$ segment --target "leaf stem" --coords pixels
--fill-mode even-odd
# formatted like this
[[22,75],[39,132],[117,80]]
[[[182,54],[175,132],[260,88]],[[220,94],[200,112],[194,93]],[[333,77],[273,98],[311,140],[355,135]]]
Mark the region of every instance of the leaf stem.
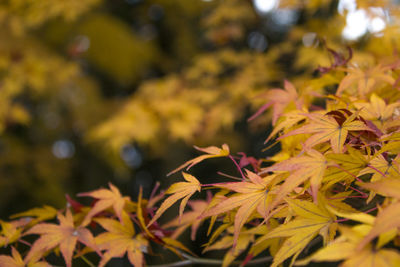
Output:
[[386,177],[386,175],[379,170],[373,166],[369,164],[368,164],[367,168],[368,167],[374,170],[380,174],[384,177]]
[[83,255],[81,255],[80,258],[91,267],[95,267],[96,266]]
[[150,195],[149,199],[155,198],[154,197],[156,194],[156,192],[160,186],[160,182],[158,181],[157,181]]
[[243,179],[244,181],[245,179],[245,177],[239,165],[234,158],[230,155],[227,156],[233,161],[240,173]]
[[345,169],[341,167],[341,166],[337,164],[334,164],[330,166],[335,167],[347,173],[357,180],[359,182],[363,182],[362,180],[352,173]]
[[336,197],[332,197],[326,198],[331,200],[336,199],[341,199],[356,198],[362,198],[364,199],[368,197],[368,196],[363,195],[357,196],[358,195],[354,196],[350,196]]
[[[349,186],[349,188],[359,193],[364,196],[368,196],[369,195],[351,186]],[[344,186],[346,186],[346,184],[344,182],[340,183]]]
[[226,174],[222,172],[218,171],[217,174],[218,174],[225,177],[235,180],[237,180],[241,181],[243,180],[237,177]]

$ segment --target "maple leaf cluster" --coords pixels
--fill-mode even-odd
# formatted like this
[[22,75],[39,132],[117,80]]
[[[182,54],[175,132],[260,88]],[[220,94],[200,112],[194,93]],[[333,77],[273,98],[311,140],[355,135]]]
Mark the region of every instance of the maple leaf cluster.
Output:
[[[144,199],[141,191],[136,202],[122,195],[112,183],[108,188],[77,195],[93,199],[92,205],[86,206],[69,197],[67,207],[61,211],[47,206],[14,215],[9,222],[1,221],[0,244],[10,249],[10,255],[0,255],[0,266],[50,266],[47,255],[60,253],[68,267],[78,258],[87,261],[85,255],[91,253],[98,256],[98,266],[104,266],[113,258],[126,257],[133,266],[145,266],[145,253],[153,257],[152,244],[159,244],[191,262],[208,262],[190,252],[178,239],[186,229],[191,228],[191,240],[195,239],[202,224],[208,224],[207,240],[203,252],[224,249],[226,253],[220,265],[228,266],[239,258],[243,266],[251,262],[272,260],[271,266],[278,266],[287,261],[292,265],[306,265],[310,262],[340,261],[342,266],[400,266],[399,240],[400,212],[400,160],[400,91],[396,87],[400,69],[400,63],[393,61],[381,61],[375,66],[360,68],[348,62],[346,66],[333,67],[329,72],[306,83],[295,85],[285,80],[283,89],[274,89],[264,95],[266,103],[250,120],[256,119],[272,107],[274,128],[265,142],[275,139],[281,146],[281,151],[269,158],[257,159],[240,152],[234,155],[227,144],[217,147],[195,148],[204,153],[173,170],[168,176],[186,169],[182,174],[185,181],[174,183],[163,193]],[[204,184],[187,172],[192,166],[223,156],[231,161],[239,177],[224,175],[228,182]],[[179,201],[179,213],[176,218],[166,223],[158,223],[163,213]],[[312,94],[321,83],[337,87],[336,94]],[[207,200],[188,200],[199,191],[209,191]],[[317,244],[319,249],[311,255],[308,251]],[[155,204],[163,200],[158,209]]]
[[[153,248],[157,244],[185,259],[171,265],[179,266],[194,264],[246,265],[252,263],[266,263],[272,266],[291,265],[301,266],[316,262],[340,262],[341,266],[400,266],[400,158],[400,61],[396,53],[390,58],[378,55],[387,47],[393,48],[399,28],[388,26],[385,32],[394,31],[368,43],[366,50],[375,51],[369,57],[349,48],[345,56],[323,45],[334,59],[330,66],[319,67],[314,79],[283,81],[283,88],[271,88],[262,93],[264,85],[281,76],[272,56],[295,48],[295,36],[279,47],[280,53],[273,49],[263,55],[224,49],[201,56],[180,78],[175,74],[158,81],[146,83],[110,120],[101,124],[88,134],[94,140],[106,140],[116,151],[130,140],[159,145],[155,140],[165,135],[190,141],[200,131],[212,138],[220,127],[233,125],[235,116],[249,105],[255,106],[264,102],[249,120],[251,124],[269,111],[273,128],[265,140],[266,149],[279,144],[281,151],[267,158],[256,158],[241,152],[233,153],[227,144],[196,149],[204,154],[188,161],[170,172],[168,176],[180,172],[184,180],[173,184],[164,192],[143,198],[141,189],[137,200],[122,195],[115,186],[79,194],[79,198],[89,198],[93,204],[85,205],[67,196],[67,205],[63,210],[45,206],[13,215],[8,221],[0,221],[0,244],[4,253],[0,257],[0,266],[22,266],[37,267],[54,266],[54,258],[59,258],[68,267],[80,261],[92,266],[105,266],[114,258],[124,258],[134,267],[146,266],[146,257],[158,257]],[[41,64],[36,79],[19,79],[2,85],[3,90],[13,92],[4,97],[0,133],[11,118],[22,123],[28,123],[30,117],[23,107],[13,100],[28,84],[35,93],[47,90],[48,73],[63,73],[56,85],[70,81],[79,72],[73,65],[66,72],[65,61],[48,56],[47,64]],[[222,47],[231,40],[239,40],[244,35],[240,20],[246,21],[255,14],[237,6],[247,6],[239,1],[224,1],[206,20],[207,38]],[[100,1],[96,0],[74,1],[81,6],[78,10],[57,8],[52,12],[31,0],[30,9],[40,11],[38,19],[17,15],[27,8],[23,4],[12,9],[3,7],[11,32],[20,32],[36,27],[52,17],[74,17]],[[230,161],[238,177],[219,172],[227,182],[203,184],[201,179],[188,173],[194,165],[222,157]],[[223,260],[205,258],[194,254],[178,240],[188,228],[193,241],[201,234],[208,236],[202,252],[225,250]],[[11,76],[22,77],[32,63],[43,57],[32,44],[25,57],[11,56],[11,61],[2,67]],[[323,53],[311,45],[301,49],[294,61],[297,72],[318,62]],[[180,207],[177,217],[163,223],[163,214],[177,203]],[[359,6],[385,5],[385,1],[358,1]],[[308,11],[317,8],[321,1],[304,1]],[[225,75],[225,64],[233,70],[228,82],[220,77]],[[198,192],[207,192],[207,200],[196,199]],[[327,24],[337,25],[334,17]],[[12,41],[6,49],[14,49]],[[330,31],[323,26],[318,31]]]

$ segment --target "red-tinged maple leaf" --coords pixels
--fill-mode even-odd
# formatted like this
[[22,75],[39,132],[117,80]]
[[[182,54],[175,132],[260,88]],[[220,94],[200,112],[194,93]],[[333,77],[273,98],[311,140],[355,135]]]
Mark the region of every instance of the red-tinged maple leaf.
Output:
[[229,147],[227,144],[223,144],[221,149],[215,146],[212,146],[204,148],[199,148],[201,147],[193,146],[198,150],[208,154],[202,155],[188,161],[180,166],[174,170],[168,173],[167,176],[171,176],[170,175],[179,171],[186,167],[187,167],[186,170],[188,170],[193,166],[206,159],[220,157],[224,157],[228,156],[230,152]]
[[59,222],[59,225],[47,223],[41,223],[34,226],[25,233],[25,235],[37,234],[41,236],[35,241],[25,259],[28,261],[39,256],[40,257],[45,253],[59,246],[59,248],[64,259],[67,267],[71,267],[73,254],[77,241],[95,250],[97,250],[93,237],[90,231],[82,226],[75,227],[72,214],[68,208],[65,216],[59,213],[57,217]]
[[86,196],[91,197],[97,199],[97,201],[88,213],[81,224],[85,226],[90,223],[91,218],[97,214],[107,209],[112,207],[115,213],[122,223],[122,219],[121,215],[125,205],[126,201],[129,201],[129,197],[123,197],[117,187],[109,183],[110,190],[106,189],[101,189],[90,192],[82,193],[78,194],[78,196]]
[[11,247],[12,249],[11,256],[1,255],[0,256],[0,266],[5,267],[51,267],[51,265],[46,262],[42,261],[39,261],[39,258],[35,259],[31,259],[31,260],[27,262],[23,260],[19,252],[13,247]]
[[334,153],[341,153],[343,149],[344,144],[348,135],[349,131],[356,131],[371,130],[361,121],[356,119],[357,117],[357,113],[355,113],[350,116],[341,124],[338,123],[333,116],[320,114],[321,113],[314,113],[306,115],[310,121],[303,126],[286,134],[279,137],[278,140],[280,140],[288,136],[300,134],[312,134],[312,136],[305,141],[304,145],[304,149],[307,150],[318,144],[328,141],[330,141],[331,147]]
[[132,265],[136,267],[140,267],[144,266],[144,259],[143,252],[147,250],[148,242],[141,234],[135,235],[135,229],[129,216],[124,210],[122,213],[122,222],[108,218],[95,218],[94,220],[103,228],[107,231],[95,237],[95,241],[100,250],[106,250],[98,266],[100,267],[105,266],[108,261],[113,258],[116,257],[120,258],[127,254],[129,260]]
[[249,165],[251,165],[255,171],[258,171],[260,167],[261,162],[262,161],[253,157],[248,157],[244,152],[240,152],[238,153],[241,157],[239,163],[239,167],[241,168],[245,167]]
[[284,89],[271,89],[264,95],[268,102],[261,107],[257,112],[248,119],[249,122],[254,119],[260,115],[271,106],[273,106],[272,124],[275,125],[276,121],[282,114],[285,108],[291,103],[295,103],[297,108],[301,110],[302,101],[299,97],[295,88],[293,84],[286,80],[285,79],[284,85]]
[[262,178],[258,175],[247,170],[246,175],[249,181],[241,182],[236,182],[216,184],[212,186],[228,189],[236,193],[217,204],[216,206],[204,212],[199,218],[206,218],[204,217],[219,215],[236,208],[239,207],[236,213],[234,223],[234,242],[235,244],[239,236],[240,230],[253,213],[260,207],[261,210],[265,210],[268,202],[271,201],[268,192],[268,184],[276,177],[273,175]]
[[72,208],[74,212],[78,213],[82,211],[82,210],[85,206],[77,201],[73,199],[67,194],[65,196],[66,198],[68,207],[71,207]]
[[184,179],[188,182],[179,182],[174,184],[170,186],[166,192],[166,194],[173,194],[166,199],[165,199],[150,222],[146,225],[149,226],[155,222],[163,213],[177,201],[180,199],[182,199],[179,210],[179,217],[181,217],[183,213],[185,207],[189,199],[196,191],[200,192],[201,188],[200,182],[193,176],[189,174],[182,172]]
[[353,53],[351,48],[349,47],[347,47],[348,52],[348,56],[346,59],[343,54],[336,51],[326,46],[327,51],[332,55],[333,59],[333,61],[329,67],[324,67],[320,66],[316,69],[321,73],[324,74],[338,67],[344,66],[351,60]]

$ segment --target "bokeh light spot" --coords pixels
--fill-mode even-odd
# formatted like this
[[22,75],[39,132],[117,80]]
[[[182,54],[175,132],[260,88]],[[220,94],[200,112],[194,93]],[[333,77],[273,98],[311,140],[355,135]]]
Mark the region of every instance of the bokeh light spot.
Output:
[[280,0],[253,0],[253,3],[257,11],[261,13],[266,13],[270,12],[278,7],[279,1]]
[[61,159],[65,159],[73,157],[73,156],[75,152],[75,148],[74,144],[71,141],[64,139],[63,140],[59,140],[53,143],[52,150],[53,155],[58,158]]
[[265,51],[268,45],[267,39],[266,38],[262,33],[258,32],[251,32],[248,36],[247,40],[249,47],[253,49],[258,52],[262,52]]
[[121,157],[128,166],[132,168],[138,168],[142,163],[142,157],[140,153],[134,146],[130,145],[125,145],[121,148],[120,155]]

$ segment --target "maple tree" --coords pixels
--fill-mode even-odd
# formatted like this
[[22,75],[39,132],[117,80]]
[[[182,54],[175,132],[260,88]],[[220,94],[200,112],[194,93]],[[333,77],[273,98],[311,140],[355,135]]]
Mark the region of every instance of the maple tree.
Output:
[[[302,38],[303,50],[294,60],[293,67],[303,75],[280,79],[281,88],[265,85],[272,81],[262,71],[274,67],[273,48],[264,54],[229,50],[224,45],[243,39],[246,23],[251,23],[255,15],[246,3],[232,1],[217,4],[204,21],[205,34],[215,47],[214,51],[200,57],[179,76],[174,74],[155,81],[147,81],[139,88],[135,97],[120,102],[125,104],[105,121],[99,121],[84,131],[88,142],[101,142],[115,153],[124,144],[133,140],[155,147],[161,146],[162,141],[154,141],[163,134],[190,142],[196,140],[202,143],[225,126],[233,126],[236,116],[242,116],[246,107],[255,112],[248,117],[249,125],[271,121],[272,128],[265,141],[266,150],[279,144],[279,151],[267,157],[253,157],[239,151],[227,141],[220,146],[194,147],[200,155],[172,169],[166,176],[176,175],[182,180],[174,183],[165,191],[156,188],[145,198],[141,187],[137,198],[126,196],[111,182],[107,187],[66,197],[67,205],[61,209],[45,206],[18,213],[1,222],[0,243],[3,248],[0,258],[0,266],[54,266],[59,262],[68,267],[78,263],[94,266],[105,266],[116,258],[125,258],[130,266],[145,266],[150,258],[160,257],[156,247],[172,252],[181,259],[162,266],[180,266],[192,264],[229,266],[262,263],[272,266],[293,265],[307,265],[313,262],[336,262],[342,266],[400,266],[400,191],[400,91],[398,86],[400,68],[397,44],[388,33],[397,25],[388,25],[381,35],[373,36],[353,48],[342,46],[335,40],[308,44],[303,31],[311,28],[320,31],[311,20],[307,26],[294,28],[280,48],[287,53],[297,49],[291,45]],[[32,3],[26,5],[41,14],[38,21],[23,13],[24,4],[0,4],[4,14],[0,21],[9,27],[7,35],[15,37],[51,18],[60,16],[71,20],[99,1],[76,1],[77,8],[65,13],[55,6],[51,13]],[[10,107],[10,113],[0,113],[0,120],[15,123],[29,123],[29,114],[16,101],[26,85],[33,91],[48,90],[43,79],[55,70],[50,67],[44,69],[40,79],[21,80],[18,86],[3,83],[13,94],[0,99]],[[281,1],[280,8],[301,8],[305,12],[320,15],[331,8],[320,1]],[[196,167],[226,158],[227,165],[218,169],[220,182],[210,181],[204,174],[190,174]],[[206,238],[201,256],[194,253],[180,238],[188,228],[192,239]],[[389,1],[370,3],[358,0],[357,5],[373,18],[379,18],[375,8],[389,6]],[[205,254],[215,250],[224,250],[223,259],[210,258]],[[56,82],[62,84],[71,77],[79,78],[74,69]],[[165,213],[179,203],[177,215],[167,220]],[[328,24],[344,19],[340,13],[328,18]],[[66,63],[54,56],[52,65],[61,68]],[[127,75],[119,74],[120,83],[128,82]],[[224,65],[234,70],[226,77]],[[2,123],[1,130],[7,132],[8,123]],[[204,131],[204,138],[195,138],[199,131]],[[103,68],[103,60],[91,59]],[[310,56],[321,59],[306,63]],[[393,6],[392,16],[396,17],[398,10]],[[137,131],[132,131],[142,124],[147,126]],[[383,43],[388,50],[376,49]],[[206,200],[197,199],[206,193]],[[23,64],[29,64],[29,59],[24,59]],[[32,57],[37,58],[36,49]]]

